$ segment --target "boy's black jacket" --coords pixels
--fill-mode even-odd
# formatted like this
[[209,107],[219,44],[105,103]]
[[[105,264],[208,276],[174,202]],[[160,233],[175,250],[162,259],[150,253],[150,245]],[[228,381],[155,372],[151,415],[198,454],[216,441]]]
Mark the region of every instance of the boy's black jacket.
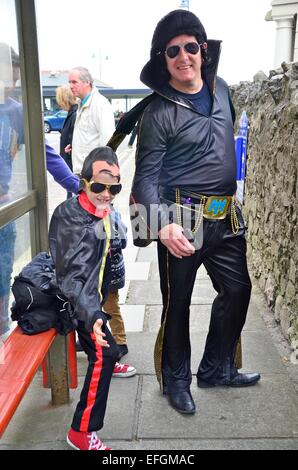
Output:
[[110,282],[110,266],[109,243],[103,221],[82,208],[76,196],[65,201],[56,208],[51,220],[49,232],[49,240],[50,250],[55,266],[57,286],[72,306],[74,318],[84,322],[87,329],[92,332],[93,325],[97,319],[103,319],[104,326],[109,316],[101,310],[107,294],[107,288]]

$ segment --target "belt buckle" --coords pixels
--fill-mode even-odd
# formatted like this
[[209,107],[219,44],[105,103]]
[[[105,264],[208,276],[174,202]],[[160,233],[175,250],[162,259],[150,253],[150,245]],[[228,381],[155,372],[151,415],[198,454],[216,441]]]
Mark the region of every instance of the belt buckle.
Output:
[[204,206],[204,215],[203,213],[204,218],[217,220],[219,219],[223,219],[226,217],[228,208],[230,204],[231,200],[231,196],[209,196]]

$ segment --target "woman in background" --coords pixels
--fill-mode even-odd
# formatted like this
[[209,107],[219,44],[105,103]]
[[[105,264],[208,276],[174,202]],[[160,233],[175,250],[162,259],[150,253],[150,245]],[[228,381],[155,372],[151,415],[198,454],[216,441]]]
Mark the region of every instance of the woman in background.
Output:
[[[61,131],[60,142],[60,154],[67,164],[72,172],[72,168],[71,147],[69,151],[65,152],[65,149],[69,144],[72,145],[73,131],[76,118],[76,112],[78,107],[77,100],[74,96],[70,89],[69,85],[64,85],[56,88],[56,100],[60,108],[68,112],[67,116],[64,122],[63,127]],[[67,198],[72,197],[72,193],[67,191]]]

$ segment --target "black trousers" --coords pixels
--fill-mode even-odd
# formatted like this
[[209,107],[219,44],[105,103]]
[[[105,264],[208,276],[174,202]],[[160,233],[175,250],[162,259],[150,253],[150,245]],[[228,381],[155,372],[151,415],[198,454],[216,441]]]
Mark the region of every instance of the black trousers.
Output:
[[163,384],[170,390],[188,390],[191,382],[190,358],[191,354],[189,323],[190,306],[194,283],[199,266],[203,263],[207,270],[217,294],[212,306],[211,317],[204,353],[197,372],[197,377],[212,383],[224,383],[228,381],[237,373],[234,363],[235,350],[245,321],[251,293],[251,283],[247,268],[245,231],[242,217],[239,212],[240,229],[237,235],[232,232],[229,215],[225,220],[210,221],[203,220],[203,246],[191,256],[179,259],[171,255],[163,244],[158,240],[158,250],[160,281],[163,303],[162,323],[165,319],[165,327],[162,351],[162,372]]
[[76,408],[71,426],[74,430],[87,432],[97,431],[103,427],[105,413],[107,402],[108,394],[114,366],[118,356],[117,346],[107,326],[105,328],[106,339],[111,348],[102,347],[96,342],[94,334],[87,331],[83,322],[79,321],[77,331],[80,343],[88,357],[88,367],[83,387],[81,393],[79,401]]

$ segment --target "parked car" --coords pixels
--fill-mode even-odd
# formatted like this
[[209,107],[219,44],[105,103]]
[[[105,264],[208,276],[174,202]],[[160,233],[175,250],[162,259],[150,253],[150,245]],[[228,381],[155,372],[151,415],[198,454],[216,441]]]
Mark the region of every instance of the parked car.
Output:
[[59,131],[61,132],[63,125],[64,122],[67,115],[67,111],[61,110],[52,115],[48,115],[44,116],[44,131],[45,133],[49,133],[52,131]]

